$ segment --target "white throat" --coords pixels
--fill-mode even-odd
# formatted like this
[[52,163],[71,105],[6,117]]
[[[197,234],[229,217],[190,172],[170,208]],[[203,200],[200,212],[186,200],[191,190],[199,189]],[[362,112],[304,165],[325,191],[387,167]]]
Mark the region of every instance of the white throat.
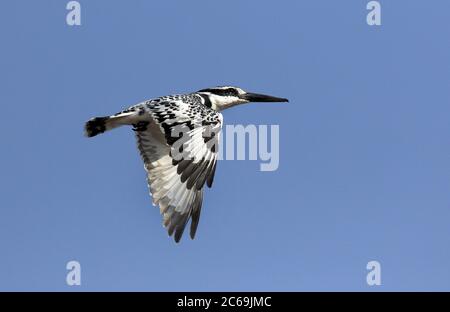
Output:
[[246,103],[249,101],[233,96],[221,96],[209,93],[205,93],[208,97],[211,103],[211,108],[217,111],[219,111],[241,104]]

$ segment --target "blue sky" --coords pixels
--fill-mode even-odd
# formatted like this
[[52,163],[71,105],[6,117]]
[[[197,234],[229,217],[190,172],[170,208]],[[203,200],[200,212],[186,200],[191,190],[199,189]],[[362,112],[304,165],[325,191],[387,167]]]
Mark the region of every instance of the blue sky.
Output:
[[[160,291],[235,290],[347,290],[368,291],[391,290],[450,290],[450,120],[450,51],[449,2],[444,0],[424,1],[382,1],[382,27],[369,27],[366,23],[366,1],[180,1],[82,1],[82,26],[69,27],[66,23],[66,1],[9,1],[2,2],[0,66],[2,129],[0,236],[0,290],[156,290]],[[178,246],[164,232],[158,210],[152,206],[132,131],[124,128],[89,140],[82,136],[82,125],[89,117],[114,113],[142,100],[171,93],[182,93],[222,84],[238,85],[246,89],[287,97],[291,103],[262,105],[251,104],[223,112],[226,124],[280,125],[280,166],[276,172],[260,172],[258,161],[220,161],[213,186],[206,193],[196,241],[185,237]],[[81,262],[82,286],[66,286],[66,263],[72,259]],[[370,287],[366,284],[366,264],[373,259],[381,263],[382,286]]]

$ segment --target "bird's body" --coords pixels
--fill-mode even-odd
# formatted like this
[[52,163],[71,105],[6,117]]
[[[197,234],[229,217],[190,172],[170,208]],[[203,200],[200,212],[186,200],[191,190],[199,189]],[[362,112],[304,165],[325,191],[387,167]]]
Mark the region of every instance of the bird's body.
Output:
[[132,125],[135,132],[137,143],[147,174],[148,183],[154,205],[158,205],[163,216],[163,224],[168,230],[169,235],[175,234],[174,238],[177,243],[180,239],[190,217],[191,218],[190,237],[194,238],[199,220],[202,203],[204,185],[212,186],[217,160],[219,136],[223,121],[221,110],[239,104],[246,103],[252,100],[278,102],[288,100],[279,98],[248,93],[239,88],[231,87],[217,87],[188,94],[165,96],[140,103],[114,115],[106,117],[97,117],[88,121],[85,126],[86,136],[91,137],[104,132],[123,125]]

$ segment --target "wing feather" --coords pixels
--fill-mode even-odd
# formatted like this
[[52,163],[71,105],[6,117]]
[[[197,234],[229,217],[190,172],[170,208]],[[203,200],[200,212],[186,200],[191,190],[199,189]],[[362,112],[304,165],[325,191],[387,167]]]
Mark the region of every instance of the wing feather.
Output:
[[[158,106],[150,107],[149,112],[152,118],[149,126],[144,129],[136,130],[137,145],[144,163],[147,174],[147,179],[152,198],[153,204],[159,206],[163,219],[163,224],[167,229],[169,236],[173,235],[176,242],[180,240],[187,223],[191,218],[190,237],[194,238],[198,227],[203,197],[203,187],[205,183],[211,188],[217,161],[217,146],[211,147],[211,143],[218,144],[219,134],[205,135],[213,127],[217,133],[221,130],[222,116],[218,113],[213,111],[206,107],[202,109],[208,109],[206,118],[205,111],[197,110],[195,117],[187,110],[188,106],[184,101],[172,99],[158,102]],[[183,158],[177,159],[173,155],[178,155],[175,147],[181,138],[185,141],[182,145]],[[187,137],[174,136],[172,132],[175,127],[182,127]],[[166,110],[169,105],[176,106],[177,110]],[[210,120],[205,124],[205,119]]]

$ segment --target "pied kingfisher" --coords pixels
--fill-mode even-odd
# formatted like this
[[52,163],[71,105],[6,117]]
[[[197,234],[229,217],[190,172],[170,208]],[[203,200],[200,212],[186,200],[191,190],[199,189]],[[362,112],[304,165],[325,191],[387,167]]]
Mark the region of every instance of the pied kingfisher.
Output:
[[201,90],[188,94],[164,96],[142,102],[111,116],[91,118],[85,125],[85,136],[91,137],[123,125],[132,125],[135,132],[137,143],[147,174],[147,179],[153,203],[158,206],[163,217],[163,224],[168,230],[169,237],[173,234],[176,242],[180,240],[187,222],[191,217],[190,236],[194,239],[201,211],[204,184],[212,186],[217,160],[219,136],[223,120],[221,110],[241,104],[251,102],[288,102],[288,99],[247,92],[237,87],[221,86]]

